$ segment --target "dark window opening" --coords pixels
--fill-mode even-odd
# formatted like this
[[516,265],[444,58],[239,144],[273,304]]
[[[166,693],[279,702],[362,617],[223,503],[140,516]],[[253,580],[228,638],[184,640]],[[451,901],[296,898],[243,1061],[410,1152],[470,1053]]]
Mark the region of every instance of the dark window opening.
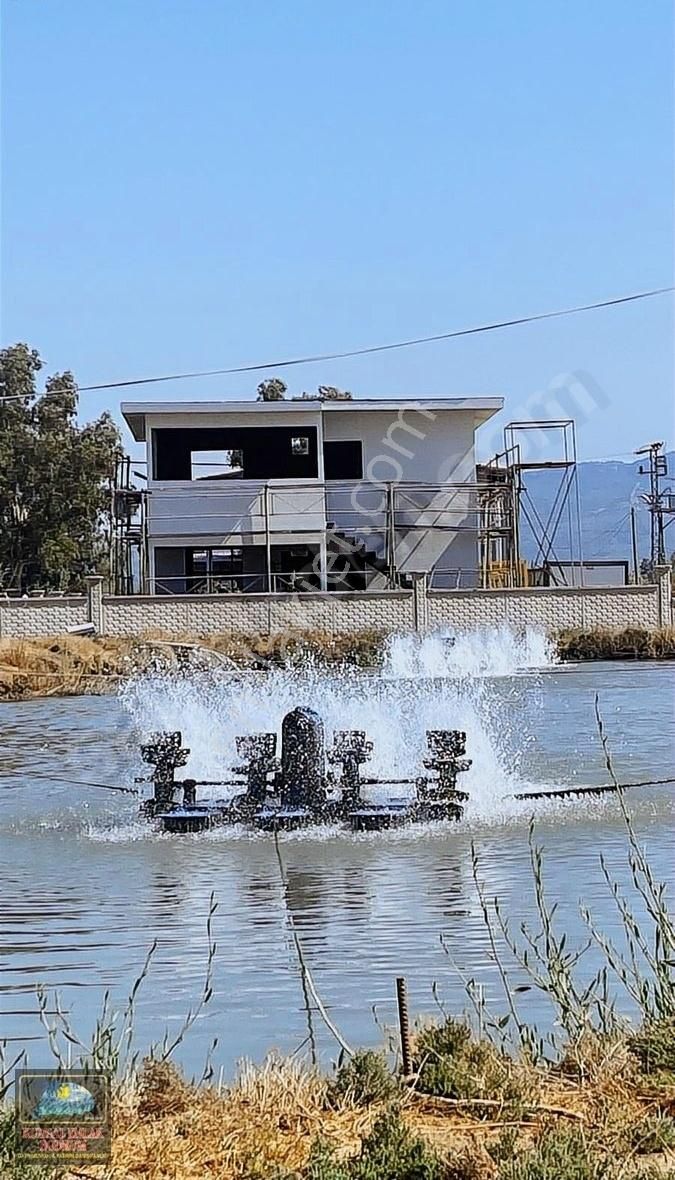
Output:
[[264,547],[229,547],[224,548],[186,549],[186,587],[188,593],[246,593],[263,592],[266,588],[266,580],[264,576]]
[[319,556],[319,548],[315,545],[293,545],[289,546],[271,546],[271,588],[273,592],[300,592],[320,589]]
[[362,440],[324,441],[324,475],[326,480],[357,480],[363,478]]
[[191,480],[232,479],[243,478],[243,470],[242,465],[243,457],[241,451],[233,450],[205,450],[201,451],[191,451]]
[[[195,429],[164,428],[153,431],[154,478],[159,481],[239,478],[255,480],[318,478],[317,428],[309,427],[299,436],[297,427],[258,427]],[[196,465],[201,462],[207,462],[206,469]]]

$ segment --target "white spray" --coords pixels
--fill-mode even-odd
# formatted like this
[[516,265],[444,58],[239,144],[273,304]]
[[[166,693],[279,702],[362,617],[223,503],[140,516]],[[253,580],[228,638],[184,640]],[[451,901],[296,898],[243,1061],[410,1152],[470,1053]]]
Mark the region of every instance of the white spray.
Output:
[[[503,798],[519,787],[513,734],[505,733],[498,681],[529,672],[552,664],[553,655],[544,635],[531,629],[519,634],[505,627],[464,633],[441,631],[422,636],[394,636],[388,645],[382,674],[367,674],[355,668],[327,669],[310,663],[300,669],[277,670],[269,673],[199,673],[189,678],[160,675],[146,676],[127,685],[121,696],[142,737],[154,731],[180,730],[191,754],[186,773],[199,779],[226,779],[236,759],[235,737],[240,734],[281,730],[282,716],[297,705],[310,705],[322,715],[328,739],[336,729],[365,729],[374,744],[374,754],[364,773],[375,778],[413,778],[422,771],[427,729],[459,729],[467,732],[467,753],[473,764],[458,784],[471,794],[466,816],[494,819],[508,811]],[[410,793],[411,787],[388,786],[371,790],[372,797]]]

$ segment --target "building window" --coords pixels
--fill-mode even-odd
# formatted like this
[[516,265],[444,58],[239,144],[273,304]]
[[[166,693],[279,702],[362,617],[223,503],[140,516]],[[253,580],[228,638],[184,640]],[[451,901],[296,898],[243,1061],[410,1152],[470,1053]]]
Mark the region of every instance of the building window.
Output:
[[362,444],[361,440],[340,440],[323,442],[325,480],[359,480],[363,478],[363,467]]
[[291,436],[291,453],[295,456],[309,456],[309,438],[306,436]]
[[229,449],[231,450],[199,450],[191,451],[191,480],[205,480],[243,478],[243,454],[241,450]]

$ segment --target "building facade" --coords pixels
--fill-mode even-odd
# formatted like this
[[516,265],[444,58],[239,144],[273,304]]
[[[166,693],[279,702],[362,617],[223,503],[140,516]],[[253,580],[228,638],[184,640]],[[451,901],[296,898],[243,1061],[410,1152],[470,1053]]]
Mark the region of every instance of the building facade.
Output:
[[157,594],[383,589],[407,586],[415,573],[434,573],[440,585],[462,588],[480,585],[481,531],[484,527],[474,448],[476,430],[504,406],[501,397],[435,399],[245,402],[124,403],[121,410],[135,440],[146,444],[147,479],[141,540],[142,590]]

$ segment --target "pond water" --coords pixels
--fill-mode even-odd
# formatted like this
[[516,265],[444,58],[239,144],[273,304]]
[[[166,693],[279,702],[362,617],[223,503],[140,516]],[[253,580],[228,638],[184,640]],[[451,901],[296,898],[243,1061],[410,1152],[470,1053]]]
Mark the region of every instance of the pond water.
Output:
[[[394,641],[383,674],[324,674],[317,670],[259,675],[196,674],[189,679],[149,677],[128,684],[118,697],[41,700],[0,706],[0,1028],[12,1057],[23,1047],[35,1068],[51,1064],[37,1015],[36,982],[57,993],[75,1029],[86,1040],[107,990],[123,1003],[154,938],[158,947],[136,1003],[136,1038],[140,1049],[178,1029],[202,990],[207,956],[206,924],[210,894],[216,895],[214,995],[176,1054],[190,1072],[201,1073],[212,1040],[219,1038],[213,1060],[228,1076],[243,1055],[259,1060],[271,1047],[293,1052],[307,1038],[307,1020],[292,931],[298,935],[321,998],[346,1039],[353,1044],[380,1044],[383,1026],[395,1024],[395,976],[406,975],[414,1012],[433,1012],[437,1001],[456,1013],[467,1006],[463,980],[473,978],[497,1012],[506,1011],[473,877],[472,845],[487,896],[496,897],[515,925],[535,919],[528,831],[532,814],[544,856],[547,897],[559,905],[557,920],[573,942],[586,934],[579,906],[587,906],[604,932],[620,940],[620,922],[599,862],[602,853],[611,875],[632,893],[625,825],[615,796],[521,804],[508,797],[518,789],[609,781],[593,713],[597,692],[619,781],[666,778],[675,774],[673,731],[675,665],[630,663],[554,665],[542,637],[497,631],[447,642],[440,636]],[[278,727],[285,710],[300,702],[314,705],[332,728],[366,728],[377,746],[369,772],[390,777],[419,772],[426,728],[464,728],[473,765],[460,784],[472,795],[465,819],[458,825],[355,836],[328,829],[282,836],[283,884],[272,838],[224,828],[201,836],[158,836],[137,818],[134,798],[76,785],[78,779],[127,786],[144,770],[137,753],[140,738],[155,729],[180,729],[193,752],[187,771],[197,777],[222,778],[234,760],[234,735]],[[637,788],[626,795],[638,837],[647,850],[654,873],[672,887],[675,880],[675,786]],[[545,1026],[552,1018],[545,999],[533,990],[522,998],[525,1015]],[[314,1010],[313,1030],[324,1058],[335,1057],[338,1047]],[[591,950],[580,967],[587,975],[598,962]],[[516,968],[513,984],[526,982]]]

